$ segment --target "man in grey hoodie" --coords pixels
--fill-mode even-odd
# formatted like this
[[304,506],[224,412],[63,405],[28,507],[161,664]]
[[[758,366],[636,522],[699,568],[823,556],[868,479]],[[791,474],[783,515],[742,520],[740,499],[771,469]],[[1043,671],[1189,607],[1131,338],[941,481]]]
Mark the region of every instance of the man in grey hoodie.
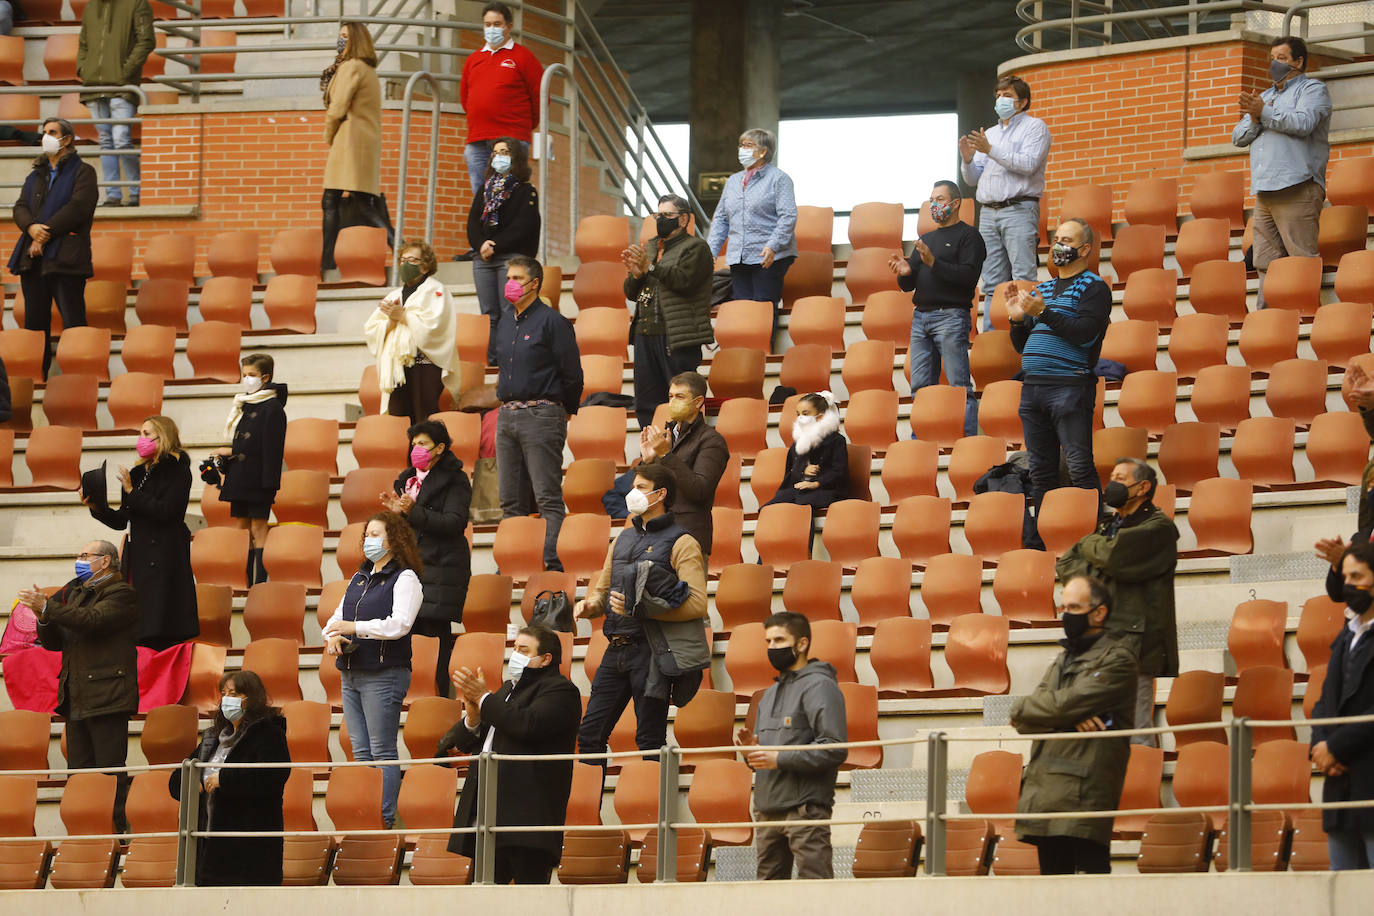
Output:
[[[766,746],[828,744],[848,741],[844,697],[838,685],[835,670],[829,663],[808,658],[811,636],[808,618],[800,614],[784,611],[770,615],[764,622],[769,661],[780,673],[775,684],[767,689],[759,702],[753,734],[744,726],[737,733],[737,744]],[[764,821],[828,819],[832,815],[837,770],[848,754],[845,748],[784,751],[750,750],[745,758],[755,772],[754,819]],[[799,878],[833,878],[830,830],[828,825],[787,827],[759,827],[756,832],[757,876],[759,880],[790,879],[795,860]]]

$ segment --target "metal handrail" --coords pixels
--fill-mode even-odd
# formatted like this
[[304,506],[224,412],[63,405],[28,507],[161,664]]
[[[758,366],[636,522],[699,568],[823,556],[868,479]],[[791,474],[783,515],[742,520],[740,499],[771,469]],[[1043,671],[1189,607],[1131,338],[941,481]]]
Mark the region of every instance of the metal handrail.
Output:
[[402,102],[402,121],[400,138],[401,152],[399,166],[397,197],[397,214],[395,224],[395,244],[393,248],[393,272],[399,277],[399,264],[402,251],[407,240],[404,234],[407,197],[411,118],[414,100],[413,96],[415,85],[422,79],[428,83],[432,97],[430,133],[429,165],[425,197],[426,209],[424,241],[432,243],[435,213],[435,195],[437,184],[437,172],[438,144],[440,129],[440,94],[438,81],[428,71],[418,71],[411,76],[406,84]]
[[[553,142],[550,121],[550,106],[553,99],[551,88],[553,79],[561,73],[569,90],[567,98],[569,109],[568,125],[570,141],[570,208],[569,249],[571,250],[579,218],[580,145],[579,140],[579,91],[572,70],[563,63],[553,63],[544,70],[539,91],[539,138],[544,146],[539,155],[546,186],[549,167],[553,160]],[[539,212],[541,229],[540,262],[547,263],[549,239],[548,226],[549,196],[547,192],[539,196]]]
[[[1285,37],[1292,37],[1291,23],[1294,18],[1301,16],[1302,23],[1300,37],[1307,38],[1309,28],[1309,20],[1308,11],[1312,9],[1344,5],[1356,2],[1363,2],[1363,0],[1299,0],[1289,7],[1284,14],[1281,34]],[[1338,41],[1346,38],[1365,37],[1371,33],[1367,30],[1345,34],[1336,34],[1324,36],[1323,41]]]
[[[1031,24],[1019,30],[1015,37],[1016,44],[1026,52],[1037,53],[1046,50],[1041,39],[1044,32],[1067,32],[1069,39],[1069,48],[1079,48],[1079,35],[1084,32],[1101,39],[1100,44],[1111,44],[1110,33],[1103,31],[1089,31],[1084,27],[1100,25],[1108,26],[1119,23],[1153,21],[1161,27],[1186,15],[1188,23],[1187,35],[1203,33],[1203,18],[1213,14],[1251,11],[1281,13],[1288,11],[1286,6],[1262,0],[1192,0],[1174,5],[1164,5],[1143,9],[1078,15],[1079,0],[1054,0],[1070,7],[1070,16],[1052,19],[1039,18],[1032,10],[1045,6],[1047,0],[1018,0],[1016,10],[1018,17]],[[1332,0],[1339,3],[1351,0]]]

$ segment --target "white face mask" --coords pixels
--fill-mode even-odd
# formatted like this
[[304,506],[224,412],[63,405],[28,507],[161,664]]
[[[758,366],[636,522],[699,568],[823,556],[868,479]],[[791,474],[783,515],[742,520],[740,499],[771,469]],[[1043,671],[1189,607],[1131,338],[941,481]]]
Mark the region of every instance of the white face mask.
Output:
[[241,387],[246,394],[255,394],[262,388],[263,380],[260,376],[250,376],[244,375],[241,380]]
[[518,681],[521,677],[532,659],[530,657],[518,652],[513,652],[508,662],[508,673],[511,680]]
[[652,506],[646,493],[636,489],[632,489],[626,496],[626,503],[627,509],[633,517],[641,515]]
[[41,139],[41,145],[44,153],[50,155],[55,155],[62,149],[62,143],[59,137],[47,134],[44,134]]
[[222,713],[227,720],[232,723],[236,723],[242,718],[244,711],[242,698],[237,696],[224,696],[221,700],[220,708]]
[[738,147],[738,160],[743,167],[748,168],[754,164],[756,157],[756,150],[751,148]]

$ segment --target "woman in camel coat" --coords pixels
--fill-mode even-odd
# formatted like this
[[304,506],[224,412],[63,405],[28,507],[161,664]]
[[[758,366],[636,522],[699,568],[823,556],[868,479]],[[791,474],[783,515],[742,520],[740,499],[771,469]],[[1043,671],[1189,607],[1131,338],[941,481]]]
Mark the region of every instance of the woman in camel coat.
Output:
[[[333,251],[338,232],[342,226],[360,224],[389,226],[380,184],[381,108],[381,87],[376,73],[377,57],[372,37],[364,24],[349,22],[341,25],[338,41],[338,54],[334,63],[322,73],[321,86],[326,107],[325,140],[330,146],[324,177],[322,268],[328,270],[335,266]],[[349,208],[348,220],[344,219],[344,209]]]

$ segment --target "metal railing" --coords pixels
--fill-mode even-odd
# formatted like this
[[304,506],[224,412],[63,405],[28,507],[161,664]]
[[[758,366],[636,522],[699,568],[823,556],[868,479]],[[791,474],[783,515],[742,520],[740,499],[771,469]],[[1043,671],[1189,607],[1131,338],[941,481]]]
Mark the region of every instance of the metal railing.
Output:
[[[900,738],[807,745],[751,746],[750,750],[817,750],[926,745],[927,798],[924,833],[926,872],[936,877],[945,874],[946,829],[951,822],[971,820],[1078,820],[1175,813],[1226,814],[1228,869],[1242,873],[1251,869],[1251,815],[1257,811],[1295,811],[1374,807],[1374,800],[1326,803],[1306,801],[1255,803],[1251,791],[1253,735],[1256,728],[1374,723],[1374,715],[1301,720],[1255,720],[1244,718],[1186,725],[1094,732],[993,735],[941,730]],[[137,833],[132,838],[178,837],[177,885],[194,884],[197,839],[212,837],[317,837],[475,834],[472,879],[481,884],[493,883],[497,836],[510,832],[600,832],[657,829],[658,845],[656,881],[675,881],[678,831],[690,828],[747,828],[819,825],[854,826],[871,822],[868,817],[833,817],[810,820],[687,821],[682,818],[680,781],[684,763],[694,757],[740,752],[738,745],[711,747],[661,747],[657,753],[660,775],[656,818],[653,822],[594,825],[499,825],[498,802],[501,762],[587,762],[643,759],[653,753],[638,750],[592,754],[510,755],[484,751],[476,755],[390,761],[222,763],[214,764],[189,759],[179,764],[101,767],[100,772],[117,773],[181,770],[181,790],[177,832]],[[1218,729],[1228,730],[1229,779],[1226,805],[1173,806],[1085,811],[955,813],[950,811],[949,754],[952,743],[987,743],[1100,740],[1121,740],[1136,736]],[[474,826],[436,828],[412,826],[383,829],[357,829],[344,825],[327,830],[205,831],[198,829],[200,770],[213,766],[222,769],[328,769],[460,763],[475,765],[480,788]],[[118,834],[69,834],[0,838],[0,843],[116,838]],[[1,771],[0,775],[37,776],[91,772],[72,768]]]
[[[1286,37],[1293,36],[1293,21],[1298,18],[1301,23],[1298,35],[1305,39],[1309,36],[1310,18],[1310,11],[1314,9],[1352,5],[1367,6],[1366,0],[1299,0],[1284,12],[1281,34]],[[1351,22],[1352,29],[1345,31],[1333,30],[1321,36],[1322,43],[1374,37],[1374,29],[1366,28],[1366,20],[1362,17]]]
[[[1018,0],[1015,13],[1029,25],[1018,31],[1015,40],[1018,46],[1028,53],[1099,46],[1154,39],[1193,35],[1231,29],[1231,14],[1254,12],[1284,13],[1289,9],[1285,4],[1255,0],[1159,0],[1148,8],[1115,10],[1111,1],[1097,2],[1090,0]],[[1351,0],[1329,0],[1343,3]]]
[[[52,84],[39,86],[0,86],[0,95],[16,95],[46,97],[59,97],[68,93],[92,92],[92,88],[81,84]],[[64,118],[75,127],[86,125],[139,125],[142,119],[136,116],[132,118]],[[137,145],[130,148],[93,150],[88,147],[78,149],[79,154],[122,157],[138,157],[142,149]],[[128,92],[138,96],[142,105],[147,103],[146,91],[140,86],[132,84],[123,85],[99,87],[102,92]],[[105,181],[102,176],[99,184],[103,187],[126,187],[142,183],[132,180]],[[22,190],[25,180],[15,181],[0,181],[0,189]],[[18,158],[26,158],[31,148],[35,157],[39,154],[36,148],[20,147],[13,151],[19,153]],[[19,127],[28,128],[28,121],[13,125]],[[35,128],[41,125],[42,117],[38,123]]]

